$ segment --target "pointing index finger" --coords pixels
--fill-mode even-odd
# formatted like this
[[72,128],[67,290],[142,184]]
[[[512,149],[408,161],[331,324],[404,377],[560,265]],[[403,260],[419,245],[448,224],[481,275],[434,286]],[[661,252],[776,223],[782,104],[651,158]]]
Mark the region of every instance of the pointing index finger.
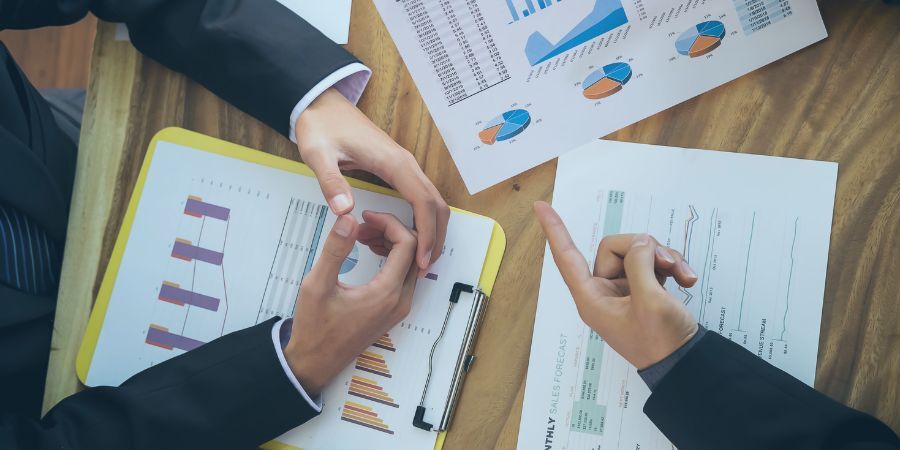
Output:
[[557,213],[546,202],[535,202],[534,207],[535,212],[547,238],[555,262],[569,289],[574,292],[581,289],[588,283],[592,281],[592,276],[587,261],[575,245],[565,225]]

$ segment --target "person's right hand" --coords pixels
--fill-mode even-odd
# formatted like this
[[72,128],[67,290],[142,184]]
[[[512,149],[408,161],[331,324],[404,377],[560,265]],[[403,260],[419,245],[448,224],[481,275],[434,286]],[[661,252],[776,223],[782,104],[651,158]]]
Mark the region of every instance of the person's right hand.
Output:
[[[416,235],[392,215],[366,211],[363,215],[365,223],[358,225],[356,219],[348,215],[340,216],[326,239],[320,258],[302,282],[296,305],[291,337],[285,348],[285,359],[301,385],[311,397],[317,396],[327,384],[368,347],[409,313],[416,282],[417,269],[414,259],[417,243]],[[378,274],[368,284],[357,286],[346,285],[338,280],[341,267],[357,241],[357,236],[362,232],[370,239],[380,235],[378,251],[386,250],[387,258]]]
[[638,369],[644,369],[665,358],[686,343],[698,331],[698,324],[683,305],[669,294],[663,286],[666,278],[672,276],[681,286],[690,287],[696,283],[697,277],[678,252],[658,244],[655,239],[645,234],[624,234],[605,237],[598,247],[593,273],[589,268],[587,262],[575,245],[560,217],[546,202],[536,202],[534,208],[548,241],[555,262],[574,299],[581,318],[617,352]]

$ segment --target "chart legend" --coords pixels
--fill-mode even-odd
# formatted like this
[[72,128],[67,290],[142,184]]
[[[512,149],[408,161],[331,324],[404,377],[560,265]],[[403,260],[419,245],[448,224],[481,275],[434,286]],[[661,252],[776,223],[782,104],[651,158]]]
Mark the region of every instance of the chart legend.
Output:
[[349,390],[349,394],[375,402],[396,408],[399,408],[399,406],[392,397],[390,397],[376,381],[366,378],[354,375],[351,379]]
[[680,35],[675,44],[678,53],[694,58],[708,54],[720,46],[725,36],[725,27],[723,23],[719,21],[709,21],[700,23],[684,32]]
[[360,370],[385,377],[391,378],[392,376],[384,358],[383,355],[370,351],[365,351],[357,357],[355,367]]
[[479,139],[487,145],[491,145],[498,141],[504,141],[512,138],[523,132],[531,124],[531,117],[528,111],[521,109],[516,109],[504,113],[492,119],[485,124],[481,132],[479,132]]
[[357,403],[350,401],[346,401],[342,409],[341,420],[388,434],[394,434],[394,431],[391,430],[378,415],[373,408]]
[[158,299],[163,301],[181,306],[190,305],[213,311],[217,311],[220,303],[220,299],[190,291],[182,288],[176,283],[164,281],[160,288]]
[[172,350],[176,348],[181,350],[188,351],[192,350],[204,344],[203,342],[170,332],[167,328],[157,325],[151,324],[148,329],[145,341],[148,344],[168,350]]
[[622,90],[624,85],[628,83],[632,77],[632,70],[629,64],[620,62],[616,62],[604,66],[592,72],[582,81],[583,97],[594,100],[605,98],[613,95]]

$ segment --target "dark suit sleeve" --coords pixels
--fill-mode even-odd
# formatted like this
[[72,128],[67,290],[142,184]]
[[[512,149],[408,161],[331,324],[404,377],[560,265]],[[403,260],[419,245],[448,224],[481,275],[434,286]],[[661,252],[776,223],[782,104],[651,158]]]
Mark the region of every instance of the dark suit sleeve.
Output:
[[277,357],[271,335],[274,319],[248,329],[227,335],[208,344],[137,374],[117,388],[109,387],[92,388],[63,400],[39,422],[15,417],[0,418],[0,448],[7,450],[89,449],[93,450],[116,449],[152,450],[167,449],[250,449],[270,440],[317,415],[288,379]]
[[644,411],[653,422],[680,450],[696,450],[787,449],[794,450],[883,450],[900,448],[900,441],[888,427],[873,417],[839,404],[721,336],[710,332],[705,335],[672,369],[659,383],[644,407]]
[[358,60],[295,14],[275,0],[0,0],[0,28],[29,28],[70,23],[78,20],[91,11],[103,20],[126,23],[133,43],[143,53],[199,82],[221,97],[285,135],[289,133],[291,112],[300,99],[318,83],[335,71]]

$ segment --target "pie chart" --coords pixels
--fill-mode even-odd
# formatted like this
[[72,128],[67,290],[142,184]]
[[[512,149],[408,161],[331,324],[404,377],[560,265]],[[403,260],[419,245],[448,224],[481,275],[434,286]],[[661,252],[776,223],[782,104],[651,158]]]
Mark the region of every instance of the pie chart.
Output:
[[356,267],[359,262],[359,248],[355,244],[350,253],[343,262],[339,271],[341,275],[345,274],[351,271]]
[[618,62],[614,62],[592,72],[586,77],[582,83],[583,93],[584,97],[595,100],[608,97],[620,91],[624,85],[628,83],[632,76],[632,70],[629,64]]
[[515,109],[504,113],[492,119],[484,125],[483,129],[478,134],[481,141],[487,145],[491,145],[498,141],[502,141],[510,139],[516,136],[526,129],[531,124],[531,117],[528,111],[521,109]]
[[719,21],[707,21],[698,24],[681,34],[676,41],[676,48],[679,53],[694,58],[704,55],[714,50],[721,45],[722,40],[725,35],[725,27],[723,23]]

